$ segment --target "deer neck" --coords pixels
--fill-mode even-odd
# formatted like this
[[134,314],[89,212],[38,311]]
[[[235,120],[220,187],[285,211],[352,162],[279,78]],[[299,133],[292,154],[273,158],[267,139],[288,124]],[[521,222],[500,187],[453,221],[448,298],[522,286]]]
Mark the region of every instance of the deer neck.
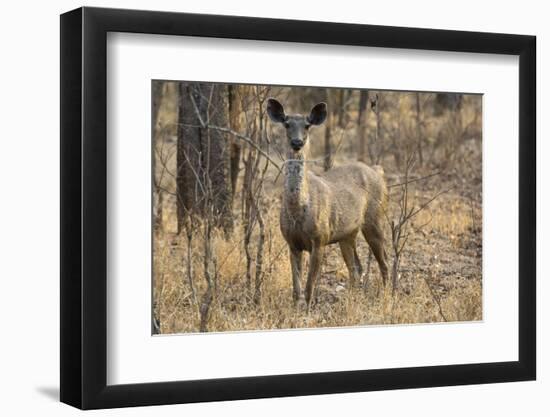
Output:
[[293,154],[289,154],[289,158],[286,163],[284,190],[284,203],[287,210],[295,219],[299,218],[303,214],[303,210],[308,203],[308,184],[306,164],[305,159],[303,154],[297,155]]

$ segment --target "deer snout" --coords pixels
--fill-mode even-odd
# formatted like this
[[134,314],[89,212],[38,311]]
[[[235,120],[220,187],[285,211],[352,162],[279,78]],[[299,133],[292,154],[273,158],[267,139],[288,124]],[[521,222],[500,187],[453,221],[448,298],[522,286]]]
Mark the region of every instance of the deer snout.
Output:
[[300,139],[292,139],[290,142],[290,144],[293,150],[297,151],[301,149],[304,145],[304,141]]

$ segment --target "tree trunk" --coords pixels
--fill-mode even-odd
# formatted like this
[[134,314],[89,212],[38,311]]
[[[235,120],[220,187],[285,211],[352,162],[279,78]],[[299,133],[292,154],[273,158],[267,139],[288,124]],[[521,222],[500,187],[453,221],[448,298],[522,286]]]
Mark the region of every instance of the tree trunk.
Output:
[[197,211],[202,193],[198,179],[202,177],[201,156],[201,133],[200,124],[190,98],[192,94],[197,100],[201,96],[198,84],[179,83],[178,88],[179,95],[178,100],[177,158],[176,186],[177,220],[177,230],[179,234],[184,229],[188,214],[192,211]]
[[158,232],[162,232],[164,228],[163,218],[164,194],[161,188],[157,188],[156,193],[157,191],[157,197],[155,209],[154,220],[154,230]]
[[417,149],[419,160],[420,166],[423,166],[424,158],[423,159],[422,140],[422,134],[421,117],[420,94],[418,91],[415,95],[416,120],[416,127],[417,145]]
[[[206,129],[207,141],[206,163],[207,167],[207,174],[209,178],[214,208],[215,224],[223,227],[226,232],[230,232],[233,228],[232,207],[232,196],[230,162],[230,139],[226,133],[213,129]],[[207,86],[210,99],[207,108],[207,116],[210,125],[221,127],[228,127],[228,121],[227,112],[229,108],[228,101],[227,87],[219,84],[211,84]]]
[[[152,119],[151,130],[154,143],[156,144],[159,139],[163,141],[163,138],[159,138],[158,125],[158,120],[159,110],[162,102],[164,82],[162,81],[152,81],[152,88],[151,92],[152,96]],[[162,184],[159,184],[155,174],[155,181],[154,181],[156,196],[156,203],[154,213],[154,231],[162,231],[163,227],[163,197]]]
[[357,125],[359,145],[358,159],[363,162],[367,162],[367,134],[366,130],[367,124],[367,114],[368,90],[361,90],[360,93],[358,111],[358,118]]
[[152,81],[152,129],[156,134],[156,130],[158,121],[158,115],[162,98],[162,94],[164,85],[163,81],[154,80],[156,81]]
[[[242,122],[241,118],[242,106],[242,94],[244,86],[230,85],[228,87],[229,117],[229,125],[232,130],[241,133],[242,131]],[[237,189],[237,181],[240,168],[241,150],[241,145],[239,141],[233,138],[232,138],[230,146],[230,167],[231,189],[231,198],[232,202]]]
[[345,126],[345,110],[346,94],[346,90],[344,89],[338,89],[337,93],[338,121],[338,125],[342,130]]
[[324,153],[324,170],[327,171],[332,167],[333,163],[332,146],[331,139],[333,126],[334,122],[333,111],[330,110],[337,106],[333,105],[338,101],[334,99],[334,95],[336,91],[327,88],[327,104],[329,111],[325,123]]
[[192,212],[196,213],[203,217],[208,205],[213,204],[214,220],[215,225],[224,227],[225,231],[230,231],[232,227],[231,194],[229,159],[229,141],[225,133],[207,126],[227,127],[227,112],[228,108],[226,87],[220,85],[199,83],[180,83],[179,90],[177,161],[177,204],[178,234],[183,228],[188,214]]
[[373,138],[368,144],[368,151],[370,159],[372,164],[378,164],[381,158],[382,154],[382,145],[381,141],[382,123],[381,113],[382,101],[382,96],[377,93],[376,92],[375,96],[370,98],[370,103],[371,109],[375,114],[376,125],[375,128]]
[[327,171],[331,168],[333,164],[332,153],[331,139],[332,131],[332,118],[330,114],[329,114],[325,123],[325,131],[324,154],[324,170]]

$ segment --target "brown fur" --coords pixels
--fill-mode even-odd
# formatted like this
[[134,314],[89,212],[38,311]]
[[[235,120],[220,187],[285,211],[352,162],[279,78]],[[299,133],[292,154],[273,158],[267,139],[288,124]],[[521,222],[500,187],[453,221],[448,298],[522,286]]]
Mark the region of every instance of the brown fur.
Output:
[[286,116],[278,102],[274,103],[270,100],[267,112],[274,121],[284,123],[289,141],[288,159],[285,165],[285,175],[283,199],[280,216],[280,229],[290,248],[294,293],[294,299],[302,299],[301,282],[303,251],[310,252],[310,267],[306,285],[305,298],[308,308],[312,301],[312,296],[327,244],[339,243],[350,277],[351,285],[357,282],[362,274],[362,265],[357,255],[356,244],[357,235],[361,232],[369,244],[378,263],[385,283],[388,275],[382,223],[387,203],[387,191],[382,168],[378,166],[372,168],[361,162],[352,163],[336,167],[320,175],[316,175],[308,169],[308,124],[321,124],[326,116],[326,105],[324,105],[324,116],[315,113],[320,105],[316,105],[308,117],[298,115]]

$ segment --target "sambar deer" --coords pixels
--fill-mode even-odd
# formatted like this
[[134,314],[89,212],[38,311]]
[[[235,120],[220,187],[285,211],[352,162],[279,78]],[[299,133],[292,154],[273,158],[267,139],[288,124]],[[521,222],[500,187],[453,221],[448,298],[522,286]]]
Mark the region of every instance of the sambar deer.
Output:
[[351,163],[333,168],[319,175],[312,172],[307,168],[309,143],[308,136],[310,127],[321,125],[327,117],[327,104],[321,103],[314,106],[309,115],[294,114],[290,115],[285,114],[284,108],[277,100],[270,98],[267,104],[267,112],[271,120],[284,126],[288,142],[288,158],[285,162],[284,189],[280,217],[280,228],[290,250],[294,301],[299,304],[303,299],[300,282],[302,273],[303,251],[311,252],[305,294],[305,300],[308,311],[311,305],[313,293],[327,244],[339,243],[343,257],[349,273],[351,287],[359,280],[362,274],[362,266],[357,253],[356,242],[357,235],[361,232],[368,243],[379,265],[385,286],[388,274],[382,222],[387,203],[387,190],[381,166],[372,168],[361,162]]

